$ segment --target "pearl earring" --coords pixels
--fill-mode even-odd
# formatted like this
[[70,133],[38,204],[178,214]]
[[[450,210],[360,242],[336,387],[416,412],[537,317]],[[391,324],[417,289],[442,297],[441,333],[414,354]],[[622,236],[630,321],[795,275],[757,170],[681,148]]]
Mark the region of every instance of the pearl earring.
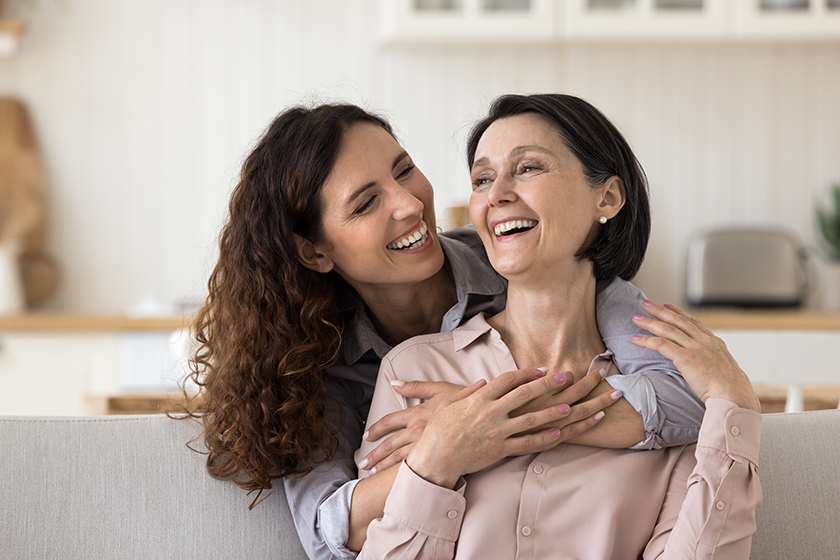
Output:
[[605,216],[601,216],[599,219],[599,222],[602,224],[606,224],[608,220]]

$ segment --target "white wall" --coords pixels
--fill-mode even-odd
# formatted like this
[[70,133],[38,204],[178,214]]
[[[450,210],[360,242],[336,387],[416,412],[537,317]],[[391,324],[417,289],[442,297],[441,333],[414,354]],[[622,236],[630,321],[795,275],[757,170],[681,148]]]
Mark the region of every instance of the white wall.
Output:
[[438,208],[466,202],[469,190],[461,146],[469,126],[497,93],[563,91],[586,97],[606,112],[627,135],[650,177],[655,229],[647,263],[637,281],[654,299],[680,302],[683,296],[684,251],[689,235],[701,227],[739,222],[785,224],[813,242],[813,204],[840,172],[840,42],[805,45],[739,44],[655,44],[382,48],[376,44],[376,0],[41,0],[32,7],[9,6],[24,14],[30,25],[17,58],[0,61],[0,94],[23,97],[33,113],[47,167],[52,194],[50,248],[63,265],[63,284],[49,307],[58,310],[105,313],[119,312],[148,292],[168,303],[200,297],[213,259],[213,244],[238,167],[249,146],[278,111],[296,101],[343,99],[359,103],[391,117],[407,147],[436,187]]

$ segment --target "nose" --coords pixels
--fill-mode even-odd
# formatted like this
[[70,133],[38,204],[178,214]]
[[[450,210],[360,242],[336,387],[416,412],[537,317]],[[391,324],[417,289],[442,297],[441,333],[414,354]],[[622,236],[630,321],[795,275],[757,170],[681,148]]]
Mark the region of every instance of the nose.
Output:
[[424,208],[424,203],[409,190],[402,185],[396,184],[392,186],[392,195],[391,197],[393,206],[392,215],[393,219],[399,221],[410,219],[417,219],[423,214]]
[[514,201],[516,197],[514,186],[515,182],[512,176],[504,174],[497,177],[493,182],[487,193],[487,199],[489,204],[495,206],[501,206],[507,203]]

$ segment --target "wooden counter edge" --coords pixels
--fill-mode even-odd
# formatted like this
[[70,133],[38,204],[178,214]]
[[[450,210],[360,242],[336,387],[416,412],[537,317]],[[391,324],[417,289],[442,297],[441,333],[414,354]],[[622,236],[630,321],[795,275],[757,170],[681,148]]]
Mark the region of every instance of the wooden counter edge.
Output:
[[131,318],[123,316],[94,316],[32,313],[9,316],[0,316],[0,332],[18,332],[22,331],[33,332],[89,332],[158,331],[171,331],[191,326],[192,317]]
[[797,330],[820,331],[840,331],[840,313],[834,312],[761,310],[698,310],[686,309],[688,313],[702,321],[704,325],[713,330]]

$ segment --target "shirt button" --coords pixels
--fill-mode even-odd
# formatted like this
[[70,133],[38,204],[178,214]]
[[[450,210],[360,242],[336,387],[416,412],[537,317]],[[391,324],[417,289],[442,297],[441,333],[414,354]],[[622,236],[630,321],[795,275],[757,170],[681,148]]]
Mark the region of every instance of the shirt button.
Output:
[[455,519],[458,515],[457,511],[453,510],[449,510],[451,511],[447,512],[447,517],[450,519]]
[[740,430],[737,426],[733,426],[732,428],[731,426],[730,432],[733,436],[737,436],[740,434]]
[[536,465],[533,469],[534,472],[539,475],[543,473],[544,472],[544,468],[540,465]]
[[725,507],[725,506],[724,502],[720,501],[718,501],[715,505],[716,509],[720,511],[722,511]]
[[522,535],[526,536],[526,537],[530,535],[532,531],[530,527],[526,526],[523,526],[521,530]]

